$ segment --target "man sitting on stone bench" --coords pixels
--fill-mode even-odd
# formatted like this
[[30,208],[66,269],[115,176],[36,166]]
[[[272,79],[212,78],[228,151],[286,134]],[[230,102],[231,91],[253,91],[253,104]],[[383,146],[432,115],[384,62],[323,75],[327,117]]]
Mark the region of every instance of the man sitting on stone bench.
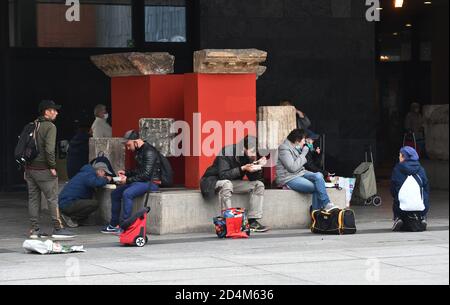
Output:
[[[226,209],[232,208],[232,193],[241,194],[251,193],[250,208],[248,215],[250,227],[253,232],[265,232],[270,229],[257,221],[263,217],[263,204],[265,187],[263,181],[262,168],[267,162],[266,158],[262,158],[257,161],[257,144],[256,138],[247,136],[241,143],[225,147],[220,154],[215,160],[213,164],[206,172],[201,182],[202,193],[206,198],[211,197],[217,192],[219,196],[219,199],[222,211]],[[242,179],[247,175],[248,181]]]
[[[109,234],[120,234],[121,230],[119,226],[121,220],[125,220],[131,217],[134,199],[143,195],[149,191],[156,192],[160,188],[154,181],[161,181],[159,153],[153,146],[148,143],[143,141],[137,131],[131,130],[124,135],[124,141],[127,150],[135,153],[135,158],[137,165],[136,169],[126,171],[122,170],[118,172],[120,180],[117,184],[120,185],[111,195],[112,209],[111,213],[112,215],[110,223],[102,231],[102,233]],[[122,219],[120,219],[122,208],[122,199],[123,201],[123,208]]]

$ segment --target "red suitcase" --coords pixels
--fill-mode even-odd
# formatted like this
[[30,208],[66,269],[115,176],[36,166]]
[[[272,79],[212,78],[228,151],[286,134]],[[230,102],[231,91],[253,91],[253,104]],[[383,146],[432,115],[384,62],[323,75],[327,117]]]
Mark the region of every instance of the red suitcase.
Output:
[[145,207],[138,212],[130,218],[123,222],[120,226],[123,231],[120,236],[120,242],[122,245],[142,247],[148,242],[147,229],[147,220],[148,214],[151,209],[147,206],[149,197],[149,193],[147,193],[145,203]]

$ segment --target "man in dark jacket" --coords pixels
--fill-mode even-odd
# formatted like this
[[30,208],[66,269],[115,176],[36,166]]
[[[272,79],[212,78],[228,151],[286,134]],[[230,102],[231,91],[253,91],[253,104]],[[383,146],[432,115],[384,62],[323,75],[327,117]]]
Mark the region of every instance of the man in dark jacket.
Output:
[[48,202],[54,228],[52,238],[59,239],[66,239],[75,237],[75,235],[63,227],[59,212],[58,201],[58,177],[56,169],[56,145],[57,129],[53,122],[55,121],[62,106],[56,104],[51,100],[43,100],[39,105],[38,109],[40,116],[36,121],[38,124],[36,135],[37,146],[39,154],[31,163],[26,165],[24,177],[28,187],[30,220],[32,228],[29,237],[32,239],[47,238],[49,235],[41,231],[39,224],[41,205],[41,192]]
[[[120,234],[121,230],[119,227],[120,221],[130,219],[133,205],[133,200],[149,191],[158,192],[159,186],[155,183],[161,179],[161,174],[159,154],[157,150],[151,145],[141,139],[137,131],[131,130],[124,135],[124,141],[127,150],[135,153],[135,158],[137,166],[134,170],[118,171],[120,179],[117,183],[121,186],[111,193],[112,209],[112,217],[109,225],[102,230],[102,233],[109,234]],[[122,199],[123,201],[123,211],[121,220],[120,218],[122,207]]]
[[[232,193],[239,194],[251,193],[249,214],[248,214],[250,229],[254,232],[267,232],[269,229],[258,222],[263,217],[263,206],[265,186],[263,182],[262,167],[268,161],[264,158],[257,160],[256,138],[250,137],[246,137],[240,144],[225,147],[220,154],[215,160],[213,164],[206,172],[201,182],[202,193],[206,198],[210,198],[213,194],[218,193],[222,212],[227,209],[232,208]],[[243,180],[246,175],[248,181]]]
[[89,130],[90,127],[83,123],[79,123],[75,136],[70,140],[68,152],[67,157],[67,171],[69,179],[72,179],[79,172],[81,168],[89,162],[89,137],[90,139]]
[[[391,193],[393,197],[393,205],[394,221],[393,231],[411,230],[409,223],[417,223],[424,231],[427,225],[426,221],[426,217],[430,207],[429,196],[430,191],[428,178],[424,169],[419,162],[419,157],[416,151],[410,147],[403,147],[400,151],[399,162],[395,167],[392,174],[391,183]],[[412,210],[408,206],[413,202],[420,202],[421,208]],[[414,190],[414,186],[420,192],[418,195],[422,198],[416,198],[410,197]],[[401,189],[405,186],[411,189]],[[408,186],[406,186],[408,178]],[[412,189],[410,186],[412,182]]]
[[84,221],[92,213],[97,209],[99,205],[98,201],[93,199],[93,195],[95,188],[99,188],[103,187],[110,182],[112,178],[107,175],[112,175],[105,163],[99,162],[92,165],[88,164],[82,167],[81,171],[70,180],[59,195],[59,207],[62,213],[61,215],[67,226],[73,228],[78,227],[78,223]]

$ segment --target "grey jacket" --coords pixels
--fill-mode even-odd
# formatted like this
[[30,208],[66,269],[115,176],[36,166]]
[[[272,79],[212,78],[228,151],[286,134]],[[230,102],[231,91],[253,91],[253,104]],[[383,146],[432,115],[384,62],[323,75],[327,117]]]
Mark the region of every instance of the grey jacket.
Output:
[[305,145],[301,154],[289,140],[285,140],[285,142],[279,146],[278,153],[278,158],[276,168],[276,183],[280,186],[284,186],[290,181],[298,177],[302,177],[307,172],[304,167],[307,162],[306,156],[309,152],[309,148]]

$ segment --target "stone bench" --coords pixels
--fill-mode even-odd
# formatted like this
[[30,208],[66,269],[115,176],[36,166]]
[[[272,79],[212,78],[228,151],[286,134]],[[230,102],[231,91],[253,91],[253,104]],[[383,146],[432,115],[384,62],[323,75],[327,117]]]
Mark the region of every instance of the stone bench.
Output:
[[[213,232],[212,218],[220,214],[220,207],[218,199],[205,202],[199,190],[175,189],[164,189],[160,192],[150,194],[148,204],[151,208],[147,227],[150,234],[190,233]],[[310,217],[309,212],[312,199],[312,195],[299,193],[288,190],[272,190],[266,190],[264,205],[264,216],[262,223],[274,229],[289,229],[308,228],[310,224]],[[107,224],[111,215],[111,201],[110,197],[112,190],[108,189],[102,189],[97,192],[96,196],[100,203],[100,207],[94,216],[98,224]],[[332,202],[341,208],[347,207],[345,190],[328,189],[328,193]],[[249,208],[249,194],[239,195],[235,194],[232,199],[235,207]],[[135,199],[134,212],[143,207],[145,196]]]

